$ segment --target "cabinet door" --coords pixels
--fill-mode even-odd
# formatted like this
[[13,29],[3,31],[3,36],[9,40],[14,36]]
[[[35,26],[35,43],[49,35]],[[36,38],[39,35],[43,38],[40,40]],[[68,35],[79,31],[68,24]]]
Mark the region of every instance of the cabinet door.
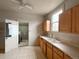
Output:
[[43,23],[43,28],[44,32],[46,32],[50,31],[50,20],[45,20]]
[[50,20],[47,20],[46,23],[46,31],[50,31]]
[[63,59],[63,57],[64,53],[59,49],[55,47],[53,47],[53,59]]
[[47,52],[47,45],[45,40],[42,42],[44,43],[43,48],[44,55],[46,56]]
[[47,59],[52,59],[52,47],[48,42],[47,45]]
[[63,58],[59,56],[55,51],[53,54],[53,59],[63,59]]
[[43,40],[44,39],[40,38],[40,47],[42,50],[43,52]]
[[40,41],[40,46],[42,50],[42,51],[46,57],[47,51],[46,52],[47,49],[47,45],[45,40],[41,38]]
[[57,53],[59,56],[63,58],[64,53],[59,49],[55,47],[53,47],[53,51]]
[[72,13],[72,32],[78,34],[79,34],[79,5],[78,5],[74,7],[73,6]]
[[59,31],[62,32],[66,32],[70,33],[71,31],[71,9],[64,12],[64,13],[60,15],[59,20]]

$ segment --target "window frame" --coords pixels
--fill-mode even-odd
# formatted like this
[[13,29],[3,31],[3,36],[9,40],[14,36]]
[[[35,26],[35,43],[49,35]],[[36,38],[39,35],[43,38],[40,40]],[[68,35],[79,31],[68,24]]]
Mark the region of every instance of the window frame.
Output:
[[[58,11],[52,14],[52,18],[51,18],[51,31],[53,31],[53,32],[59,32],[59,16],[60,14],[63,13],[63,9],[59,9]],[[55,30],[55,29],[53,29],[53,26],[54,24],[58,23],[58,25],[57,25],[58,28]],[[54,16],[57,16],[58,20],[53,22]],[[57,16],[58,15],[58,16]]]

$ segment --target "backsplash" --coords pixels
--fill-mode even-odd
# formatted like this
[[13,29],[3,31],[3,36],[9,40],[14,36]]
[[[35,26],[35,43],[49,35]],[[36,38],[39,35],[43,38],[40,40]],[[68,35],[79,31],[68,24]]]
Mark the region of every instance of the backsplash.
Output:
[[75,47],[79,48],[79,35],[67,33],[63,33],[57,32],[59,33],[53,33],[53,37],[61,41],[62,42]]

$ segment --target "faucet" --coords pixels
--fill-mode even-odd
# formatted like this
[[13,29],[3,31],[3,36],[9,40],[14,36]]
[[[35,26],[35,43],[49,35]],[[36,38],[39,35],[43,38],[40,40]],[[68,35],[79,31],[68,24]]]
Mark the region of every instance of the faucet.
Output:
[[53,38],[52,32],[48,32],[48,36],[49,38]]

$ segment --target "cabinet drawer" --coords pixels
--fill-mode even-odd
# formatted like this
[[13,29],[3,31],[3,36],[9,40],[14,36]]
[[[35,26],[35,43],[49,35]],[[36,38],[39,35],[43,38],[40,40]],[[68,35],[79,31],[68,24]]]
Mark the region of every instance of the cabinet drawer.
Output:
[[53,48],[54,52],[56,52],[59,56],[63,57],[64,53],[60,50],[57,48],[55,47]]
[[50,48],[52,48],[52,44],[48,43],[47,42],[47,46]]

